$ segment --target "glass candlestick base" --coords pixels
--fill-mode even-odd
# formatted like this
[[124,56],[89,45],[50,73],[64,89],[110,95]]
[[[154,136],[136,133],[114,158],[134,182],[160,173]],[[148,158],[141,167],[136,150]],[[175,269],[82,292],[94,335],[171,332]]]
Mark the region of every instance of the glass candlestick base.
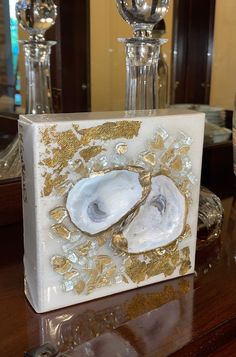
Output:
[[19,151],[19,143],[18,134],[13,140],[4,150],[0,152],[0,180],[5,180],[15,178],[17,178],[21,176],[21,165]]
[[27,84],[27,97],[26,112],[33,114],[41,114],[50,113],[53,111],[52,104],[51,86],[50,73],[50,61],[51,47],[55,45],[57,42],[47,41],[38,42],[30,41],[23,41],[22,43],[24,47],[25,61]]
[[[57,7],[52,0],[18,0],[16,3],[16,16],[20,25],[24,31],[28,32],[29,36],[29,41],[20,41],[24,48],[26,76],[27,86],[27,93],[26,114],[42,114],[53,112],[52,103],[51,85],[50,72],[50,59],[51,47],[57,42],[46,41],[44,36],[46,31],[53,26],[56,20],[57,12]],[[0,152],[0,179],[6,179],[21,176],[21,170],[19,148],[19,139],[17,135],[12,143],[4,150]]]
[[126,101],[125,110],[150,110],[158,108],[158,63],[160,52],[160,46],[167,42],[163,39],[141,38],[132,38],[130,39],[119,39],[119,41],[125,44],[126,56],[126,70],[127,74],[126,85]]
[[218,239],[220,236],[222,227],[224,211],[221,201],[216,195],[205,187],[201,187],[200,196],[199,206],[198,225],[198,249],[206,246]]

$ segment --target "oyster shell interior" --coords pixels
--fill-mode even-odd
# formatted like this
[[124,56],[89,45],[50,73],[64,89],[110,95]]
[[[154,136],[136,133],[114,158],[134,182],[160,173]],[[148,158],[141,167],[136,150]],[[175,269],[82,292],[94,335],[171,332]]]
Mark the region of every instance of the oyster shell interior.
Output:
[[135,217],[125,228],[122,233],[123,236],[128,243],[127,248],[127,253],[140,253],[145,252],[165,246],[176,240],[180,236],[184,229],[186,218],[186,205],[185,198],[178,189],[172,180],[164,175],[160,175],[152,178],[152,186],[151,191],[147,199],[143,204]]
[[79,181],[72,189],[68,195],[66,206],[72,221],[80,230],[90,235],[95,235],[108,229],[128,215],[132,210],[143,198],[143,188],[140,182],[140,177],[139,173],[128,170],[118,170],[118,169],[93,177],[85,178]]

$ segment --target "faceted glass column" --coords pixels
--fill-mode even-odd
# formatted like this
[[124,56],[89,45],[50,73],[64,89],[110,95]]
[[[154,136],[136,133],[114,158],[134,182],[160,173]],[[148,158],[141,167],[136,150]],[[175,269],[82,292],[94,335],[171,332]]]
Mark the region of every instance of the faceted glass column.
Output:
[[[52,46],[55,42],[46,41],[44,36],[46,31],[55,23],[57,12],[57,8],[52,0],[18,0],[16,4],[16,14],[19,24],[29,35],[29,40],[21,42],[24,47],[27,88],[27,93],[26,114],[42,114],[52,112],[52,99],[51,90],[50,67],[50,55]],[[21,170],[19,150],[19,140],[17,136],[9,146],[4,151],[0,152],[0,179],[7,179],[21,176]]]
[[160,51],[160,46],[166,41],[164,40],[134,38],[132,39],[128,39],[120,40],[125,43],[126,53],[126,67],[127,71],[126,88],[126,110],[143,110],[150,109],[150,110],[158,108],[158,63]]
[[160,52],[160,46],[166,42],[166,40],[152,38],[153,27],[166,15],[169,5],[169,0],[129,0],[116,0],[118,10],[123,19],[132,26],[134,38],[119,40],[125,44],[126,52],[126,67],[127,71],[126,94],[126,110],[150,110],[158,108],[158,63]]
[[27,113],[38,114],[48,113],[52,112],[52,99],[51,90],[50,67],[50,60],[51,46],[55,44],[54,42],[48,42],[44,41],[46,42],[38,43],[24,42],[25,66],[26,70],[27,86],[27,98],[26,111]]

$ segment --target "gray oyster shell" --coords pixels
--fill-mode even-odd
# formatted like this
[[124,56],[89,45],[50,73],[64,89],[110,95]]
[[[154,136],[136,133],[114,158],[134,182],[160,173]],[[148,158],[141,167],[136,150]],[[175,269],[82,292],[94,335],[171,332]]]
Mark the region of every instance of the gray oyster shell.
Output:
[[96,176],[82,179],[72,188],[68,195],[66,206],[72,222],[82,231],[90,235],[95,235],[107,230],[128,216],[138,205],[141,202],[146,198],[140,179],[140,174],[138,172],[122,169],[115,170]]
[[135,217],[123,230],[122,235],[127,244],[127,253],[142,253],[166,246],[174,241],[180,236],[184,229],[186,221],[186,217],[187,211],[185,198],[171,179],[163,175],[152,177],[152,186],[151,191],[147,199],[140,209],[138,213]]

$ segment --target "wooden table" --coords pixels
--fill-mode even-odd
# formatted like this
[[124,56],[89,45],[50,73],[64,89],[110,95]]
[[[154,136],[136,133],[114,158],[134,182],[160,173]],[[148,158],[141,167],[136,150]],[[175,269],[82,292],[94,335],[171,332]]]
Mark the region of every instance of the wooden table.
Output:
[[120,294],[87,303],[40,315],[35,313],[24,298],[23,289],[22,242],[22,227],[21,223],[0,228],[1,239],[0,282],[1,289],[0,294],[0,355],[6,357],[14,357],[23,356],[23,352],[39,345],[50,342],[61,351],[71,351],[72,356],[93,356],[97,357],[130,356],[165,356],[169,355],[180,356],[236,356],[236,199],[229,198],[224,200],[225,212],[225,219],[221,239],[205,248],[197,252],[196,276],[188,276]]

